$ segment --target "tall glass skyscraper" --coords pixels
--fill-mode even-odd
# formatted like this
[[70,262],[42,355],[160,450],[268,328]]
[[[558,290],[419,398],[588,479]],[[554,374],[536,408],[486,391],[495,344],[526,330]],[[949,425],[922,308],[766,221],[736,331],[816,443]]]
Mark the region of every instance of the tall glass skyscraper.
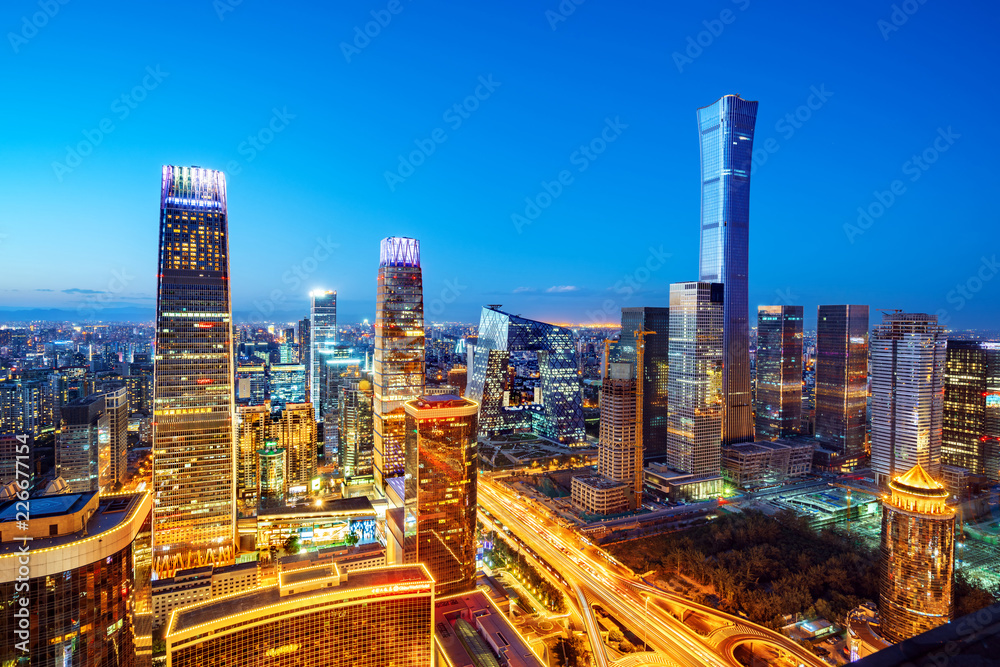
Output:
[[644,369],[643,374],[636,373],[637,377],[643,377],[643,440],[642,447],[646,458],[662,457],[666,450],[667,432],[669,308],[659,307],[622,307],[622,326],[616,360],[635,365],[637,360],[635,331],[640,330],[657,332],[645,338]]
[[815,437],[823,447],[847,457],[856,457],[864,452],[866,430],[869,328],[869,307],[865,305],[820,305],[817,311],[817,344],[815,398],[816,408]]
[[883,314],[883,322],[874,329],[871,339],[872,431],[872,468],[879,483],[884,483],[918,464],[932,476],[940,474],[945,363],[947,343],[943,326],[937,324],[937,316],[919,313],[888,312]]
[[949,340],[947,344],[942,435],[942,463],[967,468],[971,473],[985,475],[995,482],[1000,477],[1000,461],[998,455],[1000,440],[1000,348],[997,343],[970,341]]
[[[482,436],[489,437],[498,434],[529,429],[541,435],[570,446],[582,444],[585,440],[581,384],[572,332],[565,328],[508,314],[495,307],[483,307],[466,395],[480,405],[479,420]],[[532,401],[526,405],[510,405],[511,354],[521,357],[533,355],[537,362],[538,384],[534,389]]]
[[723,443],[728,444],[754,440],[751,401],[751,375],[749,357],[748,277],[749,201],[753,138],[758,102],[743,99],[737,95],[726,95],[711,105],[699,109],[697,113],[701,161],[701,216],[699,281],[707,283],[723,283],[725,292],[723,344],[724,354],[722,388],[724,401],[723,418]]
[[419,240],[405,237],[388,237],[381,241],[376,312],[373,381],[374,447],[374,472],[376,489],[384,490],[387,479],[404,475],[405,415],[404,403],[424,393],[425,379],[424,314]]
[[406,403],[406,480],[405,484],[406,530],[413,539],[405,541],[416,545],[415,562],[425,564],[434,580],[437,594],[444,595],[473,591],[476,584],[476,538],[478,405],[473,401],[453,395],[422,396]]
[[723,285],[716,283],[689,282],[670,284],[669,372],[667,464],[676,471],[697,475],[719,475],[721,468],[721,432],[723,400],[722,389],[723,365]]
[[336,299],[337,295],[335,291],[322,291],[318,290],[311,293],[311,314],[309,331],[311,348],[310,355],[310,391],[309,400],[313,403],[315,421],[322,421],[324,417],[322,408],[327,398],[325,390],[321,382],[322,374],[320,366],[325,352],[336,344],[337,338]]
[[154,373],[153,482],[156,503],[153,516],[154,553],[155,569],[161,573],[170,573],[177,567],[232,560],[235,531],[233,344],[231,314],[226,184],[223,172],[195,167],[164,166],[162,176],[158,283],[156,350]]
[[763,440],[773,440],[798,433],[801,419],[802,395],[803,306],[759,306],[756,360],[756,438]]

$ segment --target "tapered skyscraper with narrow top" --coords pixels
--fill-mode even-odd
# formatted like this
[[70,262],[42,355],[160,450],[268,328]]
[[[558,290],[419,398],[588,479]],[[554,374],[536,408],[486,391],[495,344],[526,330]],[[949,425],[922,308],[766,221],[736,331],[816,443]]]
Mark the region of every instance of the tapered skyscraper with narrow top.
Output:
[[699,280],[705,283],[724,283],[723,378],[723,419],[722,432],[723,444],[751,441],[754,435],[751,402],[751,375],[749,357],[748,283],[749,198],[753,139],[758,102],[743,99],[737,95],[727,95],[710,105],[697,110],[701,163],[701,218]]
[[424,314],[419,240],[411,238],[389,237],[381,241],[376,312],[373,379],[374,449],[374,473],[376,489],[383,490],[389,478],[403,476],[405,467],[405,402],[423,394],[425,381]]
[[153,522],[155,570],[167,576],[177,568],[232,560],[235,529],[233,344],[229,279],[228,225],[225,176],[222,172],[194,167],[164,166],[162,175],[155,363],[154,370],[154,499]]

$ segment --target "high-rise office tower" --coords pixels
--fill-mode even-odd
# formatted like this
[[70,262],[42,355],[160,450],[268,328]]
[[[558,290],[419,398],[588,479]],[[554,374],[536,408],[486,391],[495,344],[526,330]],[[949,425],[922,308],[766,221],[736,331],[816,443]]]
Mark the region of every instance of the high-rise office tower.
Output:
[[[482,308],[477,342],[471,355],[470,376],[465,395],[480,405],[479,419],[481,435],[485,437],[529,429],[543,436],[571,446],[585,442],[580,375],[572,331],[566,328],[505,313],[493,305]],[[537,381],[534,387],[516,386],[512,384],[527,367],[514,368],[510,362],[515,356],[520,359],[533,355],[537,365]],[[510,397],[519,389],[521,398],[518,402]]]
[[1000,347],[996,343],[950,340],[947,343],[941,454],[942,463],[968,469],[972,474],[985,475],[995,481],[1000,475],[997,452],[1000,441],[1000,422],[997,418],[1000,411]]
[[290,403],[271,413],[272,429],[272,437],[287,454],[287,463],[286,484],[290,495],[307,495],[317,471],[316,426],[311,403]]
[[748,258],[749,252],[749,209],[752,148],[758,102],[745,100],[737,95],[727,95],[710,105],[697,110],[701,163],[701,216],[699,281],[707,283],[723,283],[725,292],[723,345],[724,355],[722,387],[724,403],[723,416],[723,442],[729,444],[753,440],[753,422],[751,406],[751,376],[749,356]]
[[153,436],[154,463],[153,486],[157,501],[153,516],[154,565],[158,573],[172,572],[175,567],[232,560],[235,534],[235,488],[233,360],[226,184],[223,172],[195,167],[163,166],[161,198]]
[[868,381],[869,310],[868,305],[820,305],[817,311],[817,330],[815,376],[815,392],[816,416],[815,437],[823,447],[848,457],[854,457],[863,453],[865,446]]
[[372,384],[365,378],[351,377],[341,386],[340,395],[339,459],[345,478],[366,477],[373,475],[373,444]]
[[105,406],[108,417],[108,453],[109,463],[107,477],[107,482],[104,486],[109,491],[117,490],[116,486],[125,482],[127,473],[127,442],[129,415],[128,394],[126,386],[122,386],[104,393]]
[[376,488],[381,491],[389,478],[400,476],[404,474],[405,414],[404,402],[423,394],[425,383],[424,354],[424,314],[419,240],[402,237],[388,237],[381,241],[376,311],[373,386],[374,436],[374,471]]
[[405,541],[416,545],[415,562],[425,564],[434,580],[437,592],[442,595],[472,591],[476,581],[476,539],[478,405],[473,401],[453,395],[422,396],[406,403],[406,480],[405,484],[406,530],[414,539]]
[[310,389],[309,400],[314,404],[314,416],[316,421],[322,421],[324,417],[322,410],[326,398],[324,390],[320,382],[321,375],[319,366],[322,362],[322,352],[335,345],[337,341],[337,325],[336,304],[337,292],[317,290],[311,293],[310,340],[311,349],[310,356]]
[[871,338],[871,376],[872,398],[871,440],[872,466],[880,485],[919,464],[932,476],[940,473],[944,378],[947,341],[935,315],[897,312],[884,312],[882,323],[874,328]]
[[758,321],[756,361],[756,393],[755,409],[756,438],[763,440],[773,440],[798,433],[800,428],[802,401],[803,310],[801,306],[758,306]]
[[633,509],[641,504],[642,494],[643,444],[637,437],[637,383],[634,364],[625,362],[616,362],[608,364],[608,371],[602,382],[600,397],[600,420],[598,474],[609,479],[628,484],[631,490],[630,505]]
[[940,483],[933,478],[917,463],[906,473],[894,477],[889,483],[890,497],[885,500],[883,507],[879,609],[882,633],[886,639],[894,643],[902,641],[950,621],[953,614],[953,586],[955,510],[947,506],[948,493]]
[[[30,517],[23,522],[13,501],[0,507],[0,598],[5,606],[0,618],[0,664],[72,667],[83,666],[150,667],[152,654],[152,615],[150,581],[151,554],[150,533],[152,498],[150,492],[102,495],[95,491],[69,493],[47,498],[32,498]],[[30,545],[30,552],[20,550],[23,544]]]
[[622,327],[617,353],[618,361],[635,364],[637,360],[635,331],[640,330],[657,332],[645,338],[643,382],[643,449],[645,458],[661,457],[666,452],[667,431],[668,374],[669,308],[657,307],[622,307]]
[[250,405],[263,405],[267,397],[267,381],[266,372],[267,366],[256,359],[250,363],[240,363],[237,367],[235,379],[235,395],[242,402],[246,402]]
[[88,397],[79,399],[62,406],[60,429],[56,436],[55,459],[57,475],[64,479],[70,492],[79,493],[99,490],[100,466],[100,439],[102,434],[107,437],[109,421],[106,413],[104,395],[94,394]]
[[310,319],[307,317],[298,321],[297,325],[296,338],[300,355],[300,363],[306,367],[307,371],[307,382],[309,379],[309,369],[311,369],[311,352]]
[[345,345],[337,344],[318,351],[318,374],[319,394],[321,402],[319,410],[323,417],[323,435],[322,452],[324,460],[332,460],[339,449],[339,410],[340,388],[346,377],[355,374],[363,362],[362,358],[351,348]]
[[270,398],[272,402],[281,403],[306,403],[306,367],[301,364],[273,364],[270,369]]
[[269,406],[241,406],[237,406],[237,456],[236,489],[238,511],[241,516],[256,516],[258,499],[258,474],[257,452],[263,448],[270,437],[270,413]]
[[689,282],[670,284],[668,423],[667,464],[676,471],[697,475],[719,475],[721,468],[721,444],[723,408],[722,380],[723,376],[723,287],[720,283]]

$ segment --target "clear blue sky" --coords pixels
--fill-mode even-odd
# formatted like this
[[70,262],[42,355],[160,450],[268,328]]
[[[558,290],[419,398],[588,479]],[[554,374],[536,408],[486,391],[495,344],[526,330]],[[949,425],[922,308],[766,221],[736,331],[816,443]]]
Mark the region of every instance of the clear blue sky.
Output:
[[[259,0],[185,0],[169,3],[67,1],[49,18],[37,0],[8,0],[0,11],[4,96],[0,161],[0,308],[152,307],[154,301],[160,166],[165,163],[219,168],[228,171],[233,300],[239,317],[276,294],[282,318],[305,314],[309,287],[337,288],[345,320],[373,316],[379,239],[388,235],[414,235],[422,240],[426,300],[435,320],[474,320],[483,303],[501,303],[513,312],[556,321],[615,319],[620,306],[665,305],[668,284],[697,277],[699,193],[695,109],[731,92],[760,102],[755,145],[760,157],[752,183],[750,303],[801,303],[813,319],[817,303],[850,303],[948,314],[951,326],[1000,326],[1000,279],[990,261],[998,250],[996,191],[997,6],[985,2],[912,1],[894,17],[893,2],[789,3],[748,0],[681,3],[587,0],[557,22],[558,0],[442,4],[425,0],[266,3]],[[536,219],[519,229],[510,219],[566,169],[572,179]],[[439,128],[435,151],[401,181],[385,176]],[[897,179],[900,195],[861,233],[844,232]],[[576,151],[603,133],[615,140],[591,160]],[[386,22],[368,42],[356,38],[372,15]],[[340,245],[313,266],[318,237]],[[77,164],[66,148],[89,140],[96,144]],[[479,91],[466,118],[447,111]],[[909,160],[927,150],[937,159],[924,170]],[[313,268],[304,281],[293,277],[295,267]],[[101,125],[114,130],[94,142]]]

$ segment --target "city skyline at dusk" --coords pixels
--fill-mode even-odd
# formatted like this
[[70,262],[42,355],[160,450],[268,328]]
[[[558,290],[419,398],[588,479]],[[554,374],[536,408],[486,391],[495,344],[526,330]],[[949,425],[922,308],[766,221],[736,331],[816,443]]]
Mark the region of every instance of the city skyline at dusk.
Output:
[[983,3],[894,0],[795,5],[749,0],[672,3],[553,0],[448,5],[422,0],[351,0],[341,3],[180,0],[168,4],[11,0],[0,11],[6,103],[0,188],[0,660],[2,667],[392,666],[631,667],[887,667],[1000,662],[1000,283],[993,187],[998,8]]
[[[803,304],[807,328],[814,326],[816,304],[849,303],[939,314],[947,326],[998,327],[993,249],[948,232],[949,221],[990,220],[988,193],[963,174],[989,172],[986,129],[972,114],[997,93],[974,82],[992,47],[974,37],[983,23],[963,22],[964,40],[953,37],[962,14],[920,4],[913,15],[859,3],[846,15],[831,7],[806,7],[797,15],[743,0],[710,7],[664,10],[652,4],[615,8],[592,3],[546,8],[519,3],[489,10],[410,5],[265,10],[246,3],[185,3],[182,11],[104,9],[87,15],[63,5],[38,29],[28,3],[10,18],[10,84],[39,91],[1,111],[14,129],[2,173],[9,199],[1,241],[10,259],[0,295],[0,310],[8,320],[24,309],[55,309],[51,319],[153,319],[156,277],[149,271],[156,234],[152,188],[163,164],[198,165],[227,173],[232,214],[233,309],[236,321],[292,321],[307,312],[310,289],[337,289],[343,321],[373,320],[372,259],[378,239],[393,234],[423,240],[429,320],[472,322],[485,302],[549,322],[613,322],[620,307],[666,304],[670,283],[695,277],[699,202],[696,109],[732,92],[759,103],[750,212],[749,304]],[[235,60],[249,34],[271,33],[270,48]],[[921,95],[923,67],[937,72],[935,95]],[[105,30],[124,36],[114,50],[96,46]],[[196,50],[173,48],[175,32],[200,45]],[[465,266],[498,266],[487,281]],[[154,22],[163,29],[139,39],[139,26]],[[861,62],[886,76],[858,77]],[[459,63],[442,57],[457,48],[466,55]],[[43,242],[34,231],[41,225],[51,232]],[[892,255],[928,261],[893,262]],[[615,253],[600,251],[614,237]],[[81,233],[87,227],[119,233]]]

